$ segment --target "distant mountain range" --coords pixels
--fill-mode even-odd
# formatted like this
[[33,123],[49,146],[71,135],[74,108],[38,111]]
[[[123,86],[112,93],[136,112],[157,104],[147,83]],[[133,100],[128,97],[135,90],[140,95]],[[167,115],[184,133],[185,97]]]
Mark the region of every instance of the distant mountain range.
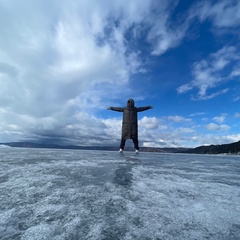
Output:
[[[145,147],[141,147],[140,151],[147,152],[151,152],[172,153],[182,153],[203,154],[240,154],[240,141],[228,144],[217,145],[201,146],[194,148],[161,148]],[[23,142],[10,142],[8,143],[0,143],[0,145],[2,145],[12,147],[34,148],[42,148],[63,149],[70,149],[91,150],[98,150],[117,151],[119,147],[107,146],[73,146],[75,145],[64,146],[53,144],[43,144],[39,143]],[[132,151],[132,147],[126,147],[125,150],[128,151]]]
[[181,151],[182,153],[186,153],[203,154],[240,154],[240,141],[239,141],[237,142],[236,142],[228,144],[215,145],[203,146],[195,147],[197,148],[188,149],[185,151]]
[[[89,150],[101,150],[114,151],[118,151],[119,149],[118,147],[112,146],[75,146],[73,145],[63,146],[55,144],[44,144],[40,143],[24,142],[10,142],[8,143],[0,143],[0,145],[2,145],[12,147],[34,148],[43,148],[62,149],[70,149]],[[141,151],[146,152],[159,152],[172,153],[183,152],[188,150],[188,148],[161,148],[145,147],[141,147]],[[133,149],[133,147],[125,147],[125,150],[128,151],[132,151]]]

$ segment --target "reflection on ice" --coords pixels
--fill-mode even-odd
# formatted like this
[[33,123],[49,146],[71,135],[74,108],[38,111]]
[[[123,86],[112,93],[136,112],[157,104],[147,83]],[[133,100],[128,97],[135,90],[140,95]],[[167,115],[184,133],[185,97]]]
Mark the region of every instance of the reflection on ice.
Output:
[[92,151],[78,151],[35,149],[23,149],[1,148],[0,156],[0,239],[134,239],[239,239],[240,233],[240,158],[235,156],[186,155],[176,154],[142,153],[136,155],[130,152],[126,152],[122,155],[116,152]]

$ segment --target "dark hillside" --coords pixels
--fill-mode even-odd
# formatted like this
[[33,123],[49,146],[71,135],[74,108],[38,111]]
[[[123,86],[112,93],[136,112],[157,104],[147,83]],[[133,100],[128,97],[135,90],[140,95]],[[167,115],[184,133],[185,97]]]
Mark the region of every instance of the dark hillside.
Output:
[[191,149],[189,149],[185,151],[181,151],[181,153],[188,153],[205,154],[235,154],[240,153],[240,141],[232,143],[228,144],[214,145],[205,146],[201,146]]

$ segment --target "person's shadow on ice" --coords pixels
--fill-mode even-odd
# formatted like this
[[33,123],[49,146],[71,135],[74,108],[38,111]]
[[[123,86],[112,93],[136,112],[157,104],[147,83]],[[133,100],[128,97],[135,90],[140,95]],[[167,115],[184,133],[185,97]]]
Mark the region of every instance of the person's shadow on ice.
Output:
[[126,162],[119,164],[118,168],[115,170],[114,183],[127,187],[130,187],[132,184],[133,177],[133,173],[132,171],[133,167],[134,167],[139,164],[139,161],[134,161],[134,164],[131,160],[131,162]]

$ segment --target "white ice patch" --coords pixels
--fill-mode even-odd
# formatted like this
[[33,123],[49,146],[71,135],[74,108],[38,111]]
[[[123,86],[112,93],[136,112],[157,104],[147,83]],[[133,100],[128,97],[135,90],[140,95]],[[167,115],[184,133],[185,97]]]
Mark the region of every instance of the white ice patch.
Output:
[[55,228],[48,224],[39,224],[41,225],[34,226],[27,229],[24,233],[21,238],[21,240],[47,240],[55,238],[54,237]]

